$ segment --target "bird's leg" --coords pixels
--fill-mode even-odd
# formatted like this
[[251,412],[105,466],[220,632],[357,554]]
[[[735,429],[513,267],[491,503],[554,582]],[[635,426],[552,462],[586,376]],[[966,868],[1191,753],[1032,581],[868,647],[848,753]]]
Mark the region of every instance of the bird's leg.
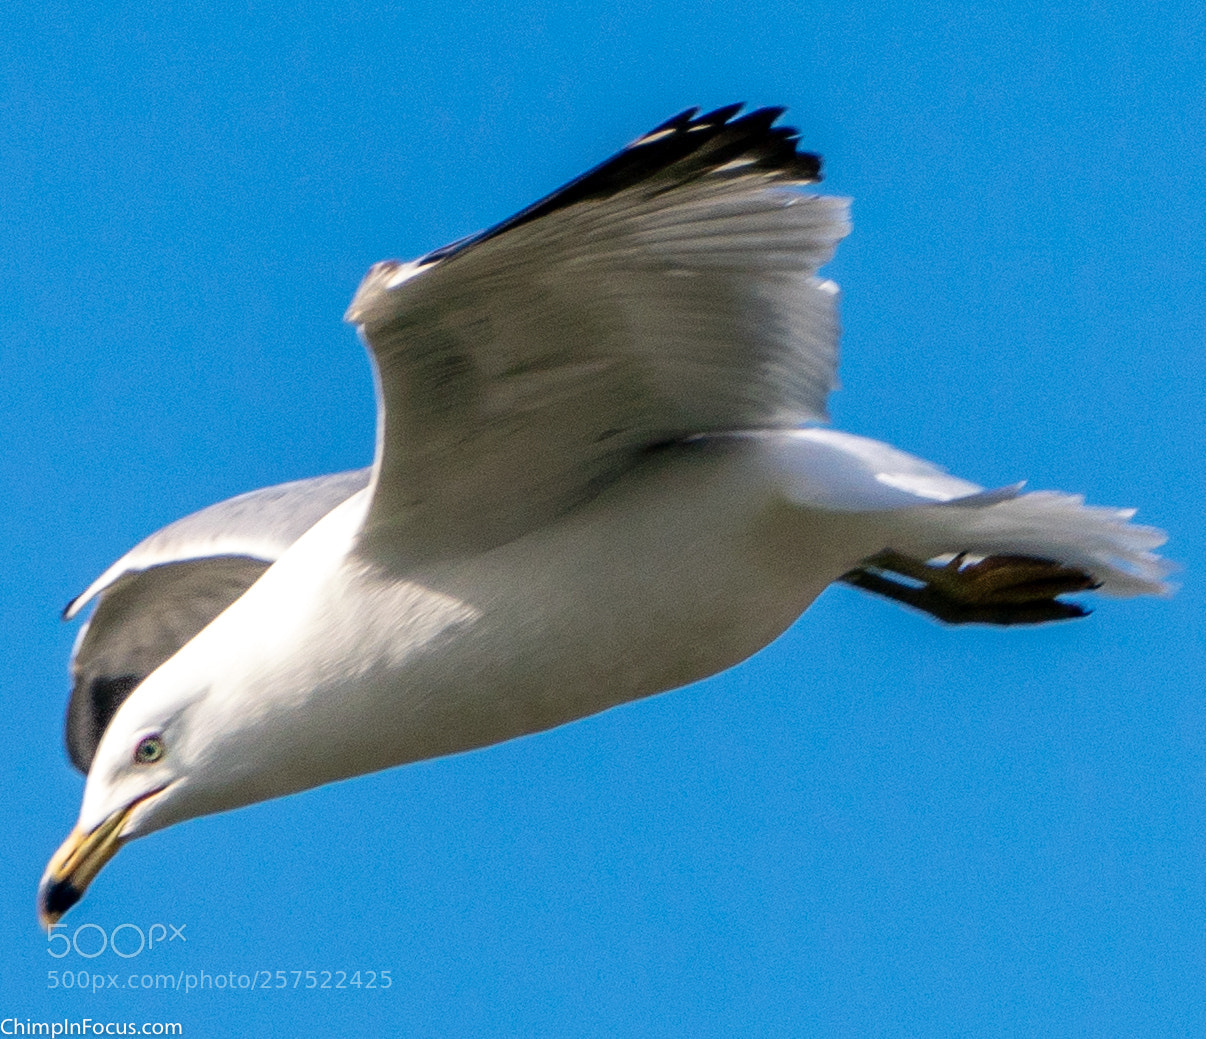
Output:
[[1041,558],[1010,555],[990,556],[969,564],[964,553],[943,564],[933,564],[888,549],[865,560],[861,566],[841,576],[843,582],[919,609],[948,624],[976,623],[999,625],[1032,624],[1083,617],[1089,612],[1077,604],[1057,599],[1059,595],[1098,588],[1098,583],[1083,571]]

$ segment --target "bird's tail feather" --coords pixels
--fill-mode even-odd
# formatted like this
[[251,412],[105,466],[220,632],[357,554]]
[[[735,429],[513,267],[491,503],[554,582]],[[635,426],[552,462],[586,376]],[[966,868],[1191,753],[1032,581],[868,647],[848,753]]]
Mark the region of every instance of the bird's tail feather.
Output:
[[773,468],[787,498],[796,505],[830,511],[860,513],[876,551],[891,550],[923,561],[945,556],[1024,556],[1047,560],[1082,571],[1091,577],[1100,593],[1117,596],[1169,593],[1171,586],[1164,580],[1174,567],[1152,551],[1167,540],[1163,531],[1131,522],[1135,510],[1086,506],[1081,496],[1049,491],[1022,493],[1020,484],[989,491],[951,475],[937,466],[883,443],[834,430],[816,428],[746,434],[760,439],[762,455]]
[[1083,571],[1093,578],[1102,594],[1121,596],[1168,593],[1171,587],[1165,580],[1173,566],[1152,551],[1166,541],[1165,533],[1157,528],[1131,523],[1135,510],[1085,506],[1083,496],[1041,490],[981,505],[972,499],[916,507],[896,516],[900,544],[885,546],[923,558],[933,558],[946,554],[965,554],[973,556],[1026,556],[1044,559]]

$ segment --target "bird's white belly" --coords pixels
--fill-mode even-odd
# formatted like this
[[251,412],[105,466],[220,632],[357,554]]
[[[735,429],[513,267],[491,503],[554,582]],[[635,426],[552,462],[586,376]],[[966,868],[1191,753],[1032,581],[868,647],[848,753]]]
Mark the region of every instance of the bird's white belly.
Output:
[[825,586],[875,548],[859,515],[791,506],[756,441],[735,440],[664,451],[596,499],[535,533],[475,556],[417,567],[375,560],[371,566],[347,550],[364,509],[351,499],[311,530],[238,601],[162,668],[212,672],[205,708],[224,732],[220,752],[228,771],[256,762],[242,783],[223,782],[206,810],[215,811],[403,763],[467,750],[553,727],[629,701],[687,684],[741,662],[784,631]]
[[544,729],[706,677],[746,659],[785,630],[824,587],[870,550],[858,546],[856,517],[787,506],[752,443],[730,442],[667,452],[599,498],[548,528],[475,557],[409,572],[404,583],[390,570],[346,571],[349,582],[314,617],[321,627],[313,640],[362,655],[362,665],[351,670],[335,661],[313,661],[314,673],[333,676],[308,698],[303,712],[311,718],[334,704],[327,730],[331,769],[349,774],[478,747]]

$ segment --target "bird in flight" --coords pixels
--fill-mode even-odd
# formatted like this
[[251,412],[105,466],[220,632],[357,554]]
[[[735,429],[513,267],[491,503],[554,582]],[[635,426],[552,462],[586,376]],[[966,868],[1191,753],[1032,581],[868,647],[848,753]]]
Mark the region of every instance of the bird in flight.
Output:
[[1084,615],[1067,594],[1085,591],[1124,596],[1165,592],[1161,531],[1130,523],[1134,511],[1089,507],[1071,494],[983,488],[880,442],[822,427],[838,358],[837,286],[817,276],[849,229],[847,200],[810,193],[821,167],[772,107],[745,113],[737,104],[701,115],[694,108],[667,120],[600,165],[494,227],[408,262],[384,261],[370,268],[347,310],[374,363],[378,404],[376,451],[371,468],[269,487],[212,506],[159,530],[116,562],[64,611],[67,618],[96,603],[74,651],[66,736],[71,761],[88,775],[77,825],[50,861],[38,890],[42,924],[57,922],[123,843],[174,823],[393,766],[497,743],[699,680],[740,662],[780,635],[829,584],[839,580],[952,623],[1030,624]]

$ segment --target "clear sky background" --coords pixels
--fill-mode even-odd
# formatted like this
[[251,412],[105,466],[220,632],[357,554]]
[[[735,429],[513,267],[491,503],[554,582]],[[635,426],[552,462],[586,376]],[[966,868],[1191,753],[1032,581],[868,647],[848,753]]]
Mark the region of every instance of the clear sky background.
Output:
[[[1203,678],[1206,20],[1201,3],[709,2],[217,4],[8,2],[0,13],[0,610],[3,805],[0,811],[0,1017],[184,1022],[186,1035],[627,1036],[1181,1036],[1206,1034],[1206,691]],[[931,458],[978,482],[1073,490],[1167,528],[1184,585],[1171,601],[1103,602],[1088,621],[1026,630],[949,629],[847,589],[832,589],[778,642],[741,667],[710,681],[516,743],[390,772],[169,829],[124,849],[65,922],[87,952],[120,925],[175,924],[188,937],[130,957],[50,957],[33,908],[42,866],[74,822],[82,786],[60,747],[72,627],[57,612],[116,556],[165,522],[238,491],[369,462],[374,410],[368,365],[342,310],[372,261],[412,256],[507,216],[683,107],[736,101],[782,105],[826,164],[826,190],[853,196],[855,229],[827,271],[844,287],[843,389],[832,402],[836,424]],[[50,991],[49,970],[117,975],[288,972],[283,991]],[[292,971],[361,971],[361,989],[294,990]],[[393,987],[366,990],[367,972],[389,970]]]

